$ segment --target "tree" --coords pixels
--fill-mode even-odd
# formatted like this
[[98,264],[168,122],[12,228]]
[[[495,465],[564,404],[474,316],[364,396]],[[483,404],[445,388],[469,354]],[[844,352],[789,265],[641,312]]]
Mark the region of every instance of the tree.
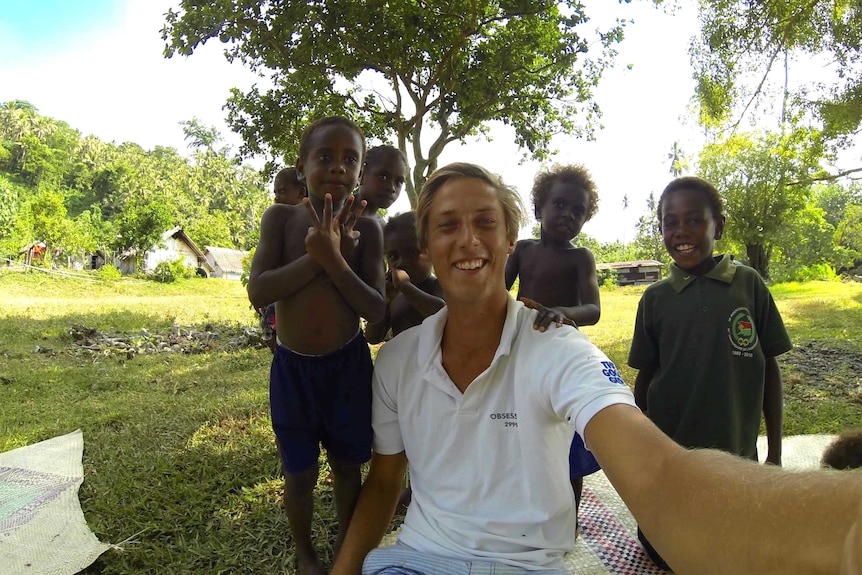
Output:
[[680,177],[683,173],[689,169],[689,164],[688,159],[680,146],[678,141],[674,141],[670,152],[668,153],[667,158],[670,162],[669,173],[675,178]]
[[669,256],[665,247],[659,225],[657,213],[657,201],[653,192],[650,192],[647,200],[646,213],[639,218],[636,227],[637,231],[636,236],[633,242],[633,248],[637,259],[647,259],[656,260],[664,263],[668,261]]
[[171,221],[171,208],[162,202],[154,201],[152,202],[138,202],[133,205],[127,206],[116,222],[117,232],[113,247],[119,250],[128,250],[135,252],[136,262],[140,267],[145,252],[161,240],[161,234],[169,228]]
[[745,245],[748,262],[765,278],[769,278],[769,262],[778,232],[792,214],[805,208],[812,184],[802,182],[821,172],[818,163],[823,153],[819,138],[804,129],[783,136],[773,133],[751,134],[737,134],[723,142],[705,146],[700,155],[700,175],[714,184],[724,196],[728,221],[725,233],[732,240]]
[[[827,140],[847,140],[858,131],[862,122],[862,7],[857,0],[763,0],[756,2],[737,0],[702,0],[700,6],[702,28],[700,42],[692,42],[692,58],[698,83],[697,96],[700,106],[700,122],[707,126],[718,127],[730,122],[737,128],[746,113],[773,96],[780,97],[781,124],[789,123],[799,125],[814,117],[822,129],[819,135]],[[813,78],[796,86],[790,86],[791,69],[797,62],[808,63],[819,61],[835,70],[829,82],[821,83],[822,78]],[[820,174],[821,179],[836,178],[836,174]],[[840,174],[862,171],[862,168],[853,168]],[[741,110],[736,120],[731,120],[735,110]],[[776,87],[777,79],[778,95],[771,89]]]
[[360,123],[369,137],[394,138],[398,147],[413,158],[413,174],[406,187],[412,205],[425,178],[437,167],[437,159],[447,144],[486,133],[488,122],[499,121],[513,127],[517,144],[538,159],[546,158],[552,134],[562,132],[590,135],[599,113],[591,92],[614,55],[613,45],[623,38],[622,22],[591,39],[586,32],[588,19],[581,3],[569,0],[561,3],[544,0],[452,0],[448,2],[391,2],[387,0],[348,0],[311,2],[227,0],[216,3],[182,0],[178,11],[168,10],[162,34],[166,57],[191,54],[211,38],[226,43],[225,57],[241,62],[270,81],[272,88],[264,93],[256,86],[244,93],[234,88],[227,104],[229,124],[244,138],[243,154],[281,155],[290,164],[295,160],[301,129],[313,118],[334,113],[348,114]]

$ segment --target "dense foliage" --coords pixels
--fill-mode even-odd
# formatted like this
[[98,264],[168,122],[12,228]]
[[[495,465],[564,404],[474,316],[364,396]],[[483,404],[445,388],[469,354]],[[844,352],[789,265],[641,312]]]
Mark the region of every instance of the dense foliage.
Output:
[[591,91],[614,58],[614,45],[623,38],[622,20],[603,31],[595,31],[582,2],[537,0],[507,1],[390,2],[386,0],[349,0],[308,2],[228,0],[217,2],[182,0],[178,9],[168,11],[163,32],[166,57],[193,54],[203,43],[216,39],[226,44],[225,57],[241,62],[265,78],[266,91],[255,85],[247,93],[235,89],[227,104],[230,126],[244,137],[244,152],[283,158],[286,164],[294,163],[301,129],[313,118],[336,113],[346,114],[357,120],[371,137],[390,139],[412,159],[413,174],[406,187],[412,206],[426,176],[437,167],[437,159],[447,144],[485,132],[488,121],[500,121],[515,128],[516,143],[538,159],[546,157],[552,134],[560,132],[590,134],[599,113]]
[[133,143],[106,143],[91,135],[85,136],[64,122],[44,116],[29,102],[15,101],[0,104],[0,257],[13,257],[28,244],[41,241],[47,245],[45,256],[63,262],[100,249],[104,254],[135,250],[140,253],[153,245],[164,231],[179,224],[197,244],[247,249],[256,244],[260,216],[269,202],[261,174],[230,156],[229,148],[218,148],[219,134],[194,120],[183,124],[192,150],[189,159],[173,148],[161,147],[148,151]]

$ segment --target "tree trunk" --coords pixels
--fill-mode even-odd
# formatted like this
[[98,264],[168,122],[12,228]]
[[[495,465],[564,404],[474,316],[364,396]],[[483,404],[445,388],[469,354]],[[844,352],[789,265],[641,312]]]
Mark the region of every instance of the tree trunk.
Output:
[[769,267],[770,253],[763,244],[746,244],[746,251],[749,261],[749,265],[757,271],[765,281],[769,279]]

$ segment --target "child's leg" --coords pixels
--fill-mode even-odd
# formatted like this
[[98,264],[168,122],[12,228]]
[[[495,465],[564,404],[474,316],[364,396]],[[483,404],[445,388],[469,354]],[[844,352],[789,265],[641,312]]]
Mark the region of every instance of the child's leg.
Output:
[[285,473],[284,506],[288,519],[294,544],[299,573],[303,575],[325,575],[326,571],[317,554],[312,542],[311,532],[314,499],[313,494],[318,477],[318,464],[314,465],[308,469],[297,473]]
[[355,507],[358,499],[361,486],[361,465],[344,463],[330,457],[329,462],[333,477],[333,487],[338,527],[337,535],[333,550],[336,557],[345,536]]
[[571,477],[570,480],[573,491],[575,497],[576,505],[576,509],[579,510],[582,497],[583,485],[583,477]]
[[[583,487],[583,477],[599,470],[600,466],[593,456],[586,448],[580,436],[576,433],[570,446],[569,459],[570,480],[575,498],[576,506],[576,514],[578,514],[582,497]],[[580,532],[580,521],[578,517],[578,524],[575,535],[576,540]]]

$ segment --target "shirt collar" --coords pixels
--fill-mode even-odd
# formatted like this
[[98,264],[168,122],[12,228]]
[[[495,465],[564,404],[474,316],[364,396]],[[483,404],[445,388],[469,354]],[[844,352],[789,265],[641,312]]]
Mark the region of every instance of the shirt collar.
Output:
[[[423,369],[435,358],[439,356],[442,337],[448,316],[448,310],[445,306],[439,311],[422,322],[420,333],[417,358],[418,366]],[[507,313],[501,335],[500,341],[492,363],[499,357],[510,353],[513,341],[518,328],[518,316],[525,307],[523,303],[515,300],[509,294],[507,304]]]
[[[737,267],[732,261],[730,255],[725,254],[718,257],[715,267],[706,273],[704,277],[730,284],[732,281]],[[698,276],[680,268],[676,263],[672,263],[670,267],[670,274],[668,281],[673,288],[677,293],[681,293],[685,288],[696,280]]]

